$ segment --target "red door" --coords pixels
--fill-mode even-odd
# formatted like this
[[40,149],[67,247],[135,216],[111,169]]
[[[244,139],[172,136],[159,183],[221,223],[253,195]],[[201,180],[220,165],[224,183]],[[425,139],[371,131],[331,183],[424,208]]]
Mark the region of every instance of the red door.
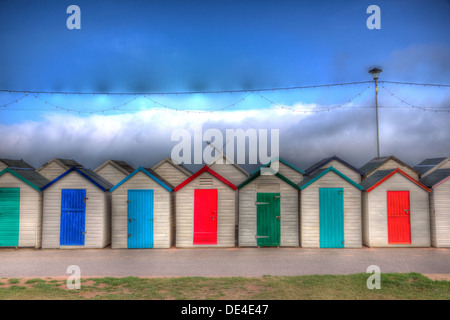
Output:
[[387,191],[387,204],[388,226],[388,244],[411,244],[410,219],[410,212],[409,195],[409,191]]
[[217,201],[218,189],[196,189],[194,192],[194,230],[193,245],[208,245],[217,244]]

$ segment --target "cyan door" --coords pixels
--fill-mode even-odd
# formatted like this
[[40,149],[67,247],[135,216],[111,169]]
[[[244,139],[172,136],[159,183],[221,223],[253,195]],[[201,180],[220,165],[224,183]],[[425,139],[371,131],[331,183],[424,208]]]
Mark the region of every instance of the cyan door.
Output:
[[14,247],[18,246],[19,240],[19,228],[20,206],[20,188],[0,188],[0,246],[14,246]]
[[153,230],[154,226],[154,194],[153,190],[132,190],[128,189],[128,218],[127,222],[128,228],[128,248],[153,248],[154,244],[154,234]]
[[61,212],[60,235],[60,245],[85,245],[85,225],[86,203],[86,189],[62,189],[61,200]]
[[343,195],[344,191],[343,188],[319,188],[319,207],[320,239],[320,248],[344,248],[344,216]]

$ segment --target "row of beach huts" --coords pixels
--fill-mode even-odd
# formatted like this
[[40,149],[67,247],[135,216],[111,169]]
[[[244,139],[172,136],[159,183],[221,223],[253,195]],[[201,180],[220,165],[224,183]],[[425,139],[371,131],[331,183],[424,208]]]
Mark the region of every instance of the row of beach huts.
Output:
[[174,245],[179,248],[196,247],[264,247],[346,248],[375,247],[450,247],[450,157],[427,159],[412,167],[393,156],[374,158],[359,169],[336,156],[323,159],[305,171],[278,157],[262,167],[278,167],[278,173],[270,175],[261,174],[261,168],[249,173],[237,164],[228,164],[226,155],[219,155],[211,165],[206,165],[195,174],[167,158],[150,168],[133,168],[124,161],[108,160],[94,170],[87,169],[74,160],[64,159],[52,159],[37,170],[22,160],[0,159],[0,247],[28,247],[50,249],[104,248],[109,245],[113,248],[168,248]]

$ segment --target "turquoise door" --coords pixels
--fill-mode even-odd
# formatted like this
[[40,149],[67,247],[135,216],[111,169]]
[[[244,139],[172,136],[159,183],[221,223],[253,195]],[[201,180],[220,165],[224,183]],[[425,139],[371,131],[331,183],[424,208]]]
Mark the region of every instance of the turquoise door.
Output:
[[128,248],[153,248],[154,242],[153,228],[154,226],[154,214],[153,209],[154,195],[153,190],[128,190],[128,218],[127,222],[128,228]]
[[20,206],[20,188],[0,188],[0,246],[12,246],[17,247],[19,242],[19,228]]
[[344,220],[343,197],[344,192],[343,188],[319,188],[319,207],[320,239],[320,248],[344,248]]

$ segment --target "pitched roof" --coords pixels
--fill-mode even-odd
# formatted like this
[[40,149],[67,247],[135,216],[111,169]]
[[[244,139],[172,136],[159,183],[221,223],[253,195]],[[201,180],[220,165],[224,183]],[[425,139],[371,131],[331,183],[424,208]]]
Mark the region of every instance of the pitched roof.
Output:
[[169,192],[173,190],[174,186],[172,185],[150,168],[144,168],[141,166],[135,170],[122,180],[118,183],[112,188],[110,190],[111,193],[127,181],[132,177],[139,172],[142,172],[159,184]]
[[334,172],[335,173],[348,182],[360,190],[364,189],[362,186],[351,179],[332,166],[329,167],[325,169],[320,169],[315,171],[310,175],[305,177],[299,184],[300,189],[302,190],[306,188],[319,179],[325,175],[330,172]]
[[204,167],[191,176],[174,188],[175,193],[176,192],[191,182],[200,175],[205,172],[207,172],[225,184],[229,187],[234,190],[237,190],[237,187],[229,181],[213,170],[206,165]]
[[223,160],[223,164],[230,164],[232,165],[240,171],[246,176],[249,177],[250,175],[249,173],[240,166],[232,161],[223,153],[217,156],[209,166],[210,168],[218,159],[222,157],[224,161]]
[[277,157],[273,159],[268,163],[262,166],[261,166],[250,173],[250,175],[252,175],[256,173],[258,170],[259,172],[261,168],[269,166],[271,163],[277,160],[282,163],[305,176],[305,171],[302,170],[294,165],[283,159],[278,157]]
[[127,175],[133,172],[135,169],[129,165],[129,164],[124,161],[118,160],[108,160],[106,161],[96,168],[95,167],[94,172],[98,172],[100,170],[105,166],[108,164],[110,164],[116,168],[120,171]]
[[70,172],[74,171],[76,172],[89,181],[95,185],[103,191],[107,191],[111,189],[113,186],[112,184],[102,177],[94,172],[86,168],[82,167],[73,166],[65,172],[55,179],[40,189],[44,190],[58,181],[70,173]]
[[429,158],[431,159],[426,159],[421,162],[415,166],[413,168],[421,174],[421,175],[428,171],[447,158]]
[[23,181],[29,185],[33,188],[39,191],[41,190],[41,188],[50,182],[49,180],[32,169],[28,168],[16,169],[8,167],[6,168],[0,172],[0,176],[7,172],[11,173],[13,175],[19,179]]
[[[261,171],[259,170],[251,176],[246,180],[240,184],[237,188],[240,189],[242,188],[257,178],[261,175]],[[278,172],[273,174],[276,176],[287,183],[293,187],[297,189],[299,189],[299,186]]]
[[162,160],[151,168],[153,170],[155,170],[160,166],[166,162],[167,162],[188,176],[188,177],[192,175],[193,173],[181,164],[177,164],[172,160],[170,158],[166,157],[166,158]]
[[450,178],[450,169],[438,169],[419,180],[421,183],[430,188],[433,188],[437,186],[445,181]]
[[309,168],[305,170],[306,175],[309,175],[323,166],[333,161],[334,160],[339,162],[361,175],[365,175],[363,174],[365,173],[358,169],[347,162],[341,159],[335,155],[331,156],[333,157],[328,157],[323,159],[309,167]]
[[386,156],[388,157],[383,157],[375,158],[370,161],[361,167],[360,170],[361,171],[366,175],[376,170],[385,163],[389,161],[389,160],[393,160],[406,167],[410,169],[419,175],[419,172],[397,158],[393,156]]
[[29,168],[34,170],[35,168],[30,165],[23,160],[24,159],[18,160],[4,159],[0,159],[1,163],[2,162],[9,167],[16,168]]
[[58,164],[66,170],[68,170],[72,167],[74,166],[78,167],[82,167],[82,165],[72,159],[64,159],[58,158],[54,158],[52,159],[37,169],[38,172],[51,163],[54,162],[58,163]]
[[398,172],[400,174],[422,188],[427,191],[430,192],[430,190],[424,185],[407,174],[400,169],[398,167],[397,169],[381,170],[378,171],[373,174],[364,180],[361,184],[368,193],[380,185]]

